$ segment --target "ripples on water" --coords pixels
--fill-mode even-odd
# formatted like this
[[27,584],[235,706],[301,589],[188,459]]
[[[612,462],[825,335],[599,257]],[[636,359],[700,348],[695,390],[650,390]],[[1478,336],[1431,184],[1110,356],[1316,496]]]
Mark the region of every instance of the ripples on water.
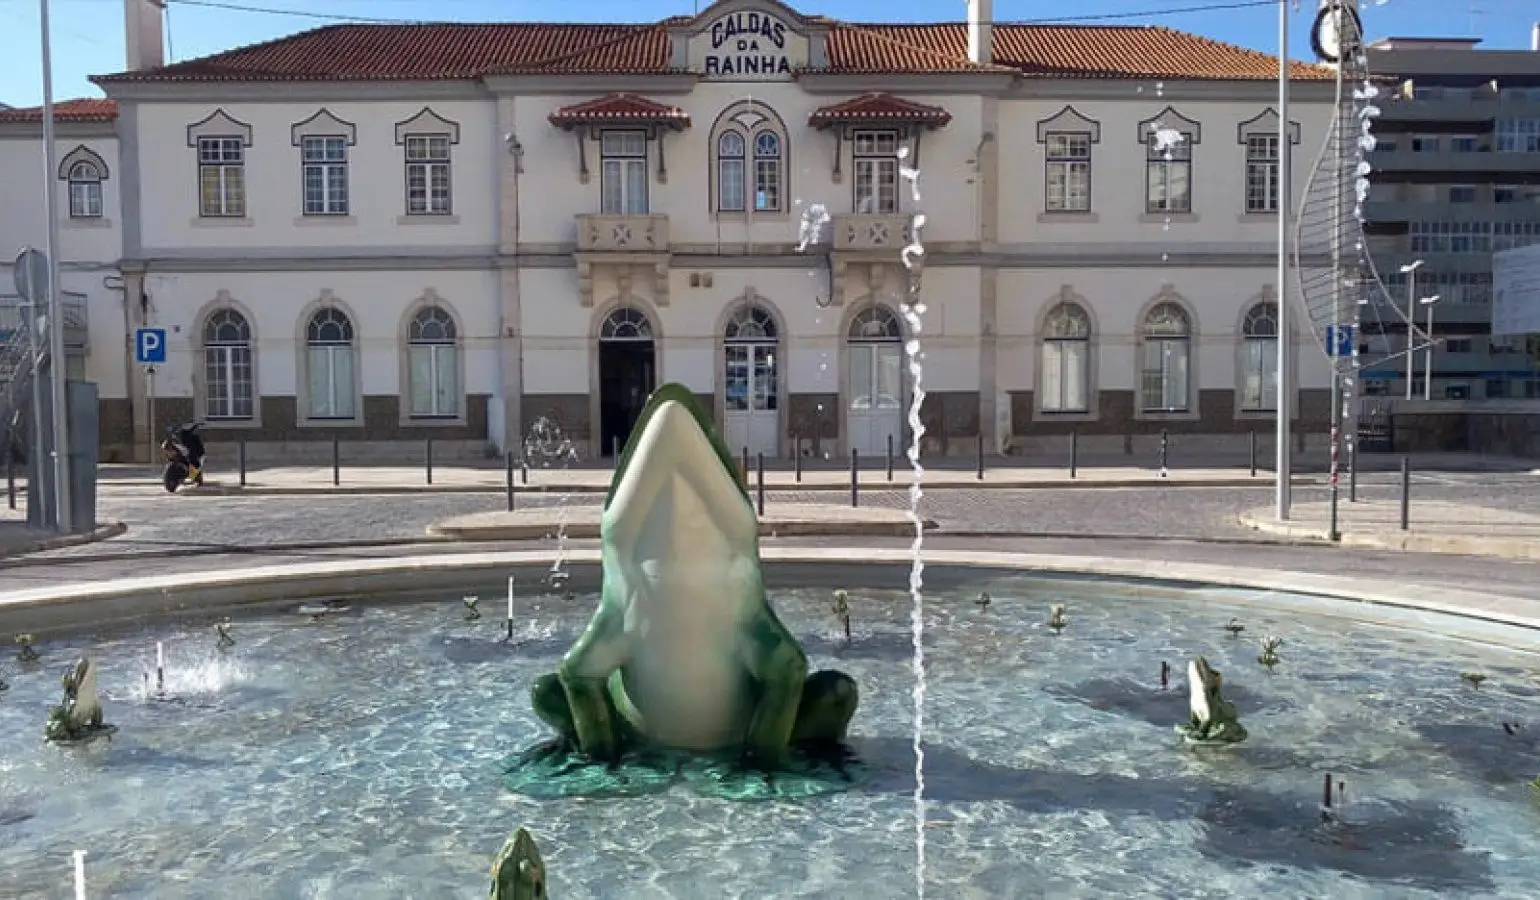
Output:
[[[775,602],[818,666],[844,668],[862,684],[855,745],[879,774],[856,792],[789,804],[746,804],[699,798],[685,789],[633,800],[535,801],[502,790],[499,762],[544,734],[529,708],[528,685],[554,665],[582,628],[594,598],[532,610],[513,648],[497,644],[504,625],[493,616],[467,624],[458,592],[427,603],[360,605],[316,623],[292,614],[235,620],[236,648],[221,656],[204,622],[44,644],[43,668],[2,667],[13,688],[0,696],[0,897],[67,897],[73,849],[85,848],[92,896],[123,898],[484,898],[489,861],[512,828],[529,826],[543,845],[557,898],[911,897],[913,893],[908,605],[904,592],[852,592],[857,636],[848,648],[827,619],[827,591],[780,591]],[[981,898],[1041,896],[1328,897],[1540,896],[1540,809],[1524,782],[1540,774],[1540,705],[1531,656],[1389,628],[1222,606],[1254,592],[1203,591],[1201,595],[1119,584],[1011,579],[930,595],[926,647],[930,673],[927,725],[928,880],[936,897]],[[108,720],[121,728],[112,741],[64,751],[39,740],[62,667],[88,644],[99,661]],[[1233,750],[1182,748],[1170,728],[1185,715],[1184,660],[1201,652],[1223,671],[1252,739]],[[1347,781],[1346,825],[1324,828],[1315,809],[1324,771]],[[169,703],[145,697],[156,640],[166,641]],[[1272,631],[1287,639],[1273,675],[1256,665],[1257,639]],[[1058,638],[1042,625],[1051,601],[1069,604],[1070,627]],[[1171,691],[1157,690],[1161,659],[1175,668]],[[1477,692],[1458,677],[1469,669],[1491,677]],[[1233,639],[1221,627],[1238,614],[1249,630]],[[971,600],[984,588],[994,601],[982,611]],[[1528,726],[1509,737],[1503,720]]]

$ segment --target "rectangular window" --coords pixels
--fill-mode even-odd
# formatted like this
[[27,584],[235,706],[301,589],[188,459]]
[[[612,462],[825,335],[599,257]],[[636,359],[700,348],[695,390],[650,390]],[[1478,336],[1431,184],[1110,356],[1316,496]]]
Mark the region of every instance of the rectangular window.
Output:
[[303,214],[309,216],[346,215],[349,209],[347,144],[345,137],[335,136],[302,137],[301,145],[303,200]]
[[1435,153],[1439,152],[1440,146],[1440,139],[1435,136],[1414,136],[1411,140],[1411,148],[1413,153]]
[[1257,134],[1248,136],[1246,140],[1246,213],[1277,213],[1278,207],[1280,151],[1278,134]]
[[451,166],[451,143],[448,135],[408,135],[405,140],[406,208],[407,215],[450,215],[452,211]]
[[604,131],[601,136],[601,213],[608,215],[646,215],[649,211],[649,183],[646,133],[639,131]]
[[1089,341],[1080,339],[1052,339],[1042,342],[1043,381],[1041,406],[1044,412],[1081,413],[1088,411]]
[[205,348],[206,417],[210,419],[251,419],[254,413],[251,347],[245,344],[209,346]]
[[246,200],[244,180],[244,143],[240,137],[202,137],[197,140],[200,210],[200,217],[244,217],[246,210]]
[[1532,117],[1522,118],[1515,117],[1498,119],[1495,126],[1496,148],[1498,153],[1540,153],[1540,117]]
[[1145,340],[1141,378],[1141,399],[1144,412],[1186,412],[1189,405],[1189,343],[1187,338],[1152,338]]
[[859,130],[852,137],[852,147],[854,178],[854,211],[858,214],[894,214],[898,212],[898,135],[896,131]]
[[1050,212],[1088,212],[1091,208],[1091,135],[1087,133],[1051,133],[1046,136],[1046,210]]
[[72,178],[69,183],[69,217],[78,219],[99,218],[103,217],[102,183],[98,180],[76,180]]
[[1473,186],[1451,186],[1448,191],[1449,202],[1463,204],[1476,202],[1477,189]]
[[1393,140],[1376,139],[1374,148],[1375,152],[1394,153],[1398,151],[1398,143]]
[[1165,132],[1157,131],[1147,137],[1147,214],[1189,213],[1192,209],[1191,196],[1192,168],[1190,134],[1181,132],[1178,140],[1168,141]]
[[1478,138],[1466,136],[1452,137],[1450,150],[1455,153],[1474,153],[1480,151]]

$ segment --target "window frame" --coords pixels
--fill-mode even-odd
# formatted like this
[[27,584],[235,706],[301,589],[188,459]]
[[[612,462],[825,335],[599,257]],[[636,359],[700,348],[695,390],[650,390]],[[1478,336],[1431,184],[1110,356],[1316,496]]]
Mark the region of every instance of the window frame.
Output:
[[[899,128],[857,128],[850,131],[853,212],[858,215],[900,215],[902,203],[899,188],[899,151],[904,136]],[[863,208],[863,187],[870,191],[871,208]],[[862,149],[863,140],[869,142],[870,149]],[[887,141],[891,141],[891,149],[882,149]],[[884,192],[891,194],[891,203],[885,202],[888,198]]]
[[[1258,131],[1246,134],[1244,138],[1245,148],[1244,171],[1244,212],[1249,215],[1277,215],[1280,208],[1281,151],[1283,138],[1282,133]],[[1258,153],[1257,142],[1271,142],[1270,150],[1265,146]]]
[[[247,217],[248,203],[246,178],[245,138],[240,135],[221,134],[197,135],[195,140],[199,218],[208,219],[241,219]],[[209,175],[214,175],[218,203],[212,206],[207,202],[211,199],[206,192],[206,180]],[[217,148],[218,152],[212,158],[205,153],[206,148]],[[233,148],[235,152],[233,160],[225,155]],[[232,185],[236,198],[232,200]]]
[[[199,334],[203,354],[200,391],[204,419],[215,425],[249,425],[257,422],[258,399],[256,373],[255,337],[248,315],[230,306],[223,306],[209,312],[204,318]],[[242,382],[234,376],[239,369],[244,369],[248,396],[241,398],[236,387]],[[227,326],[236,328],[237,338],[227,340],[219,336],[220,329]],[[216,382],[225,385],[217,399],[213,389]],[[222,378],[210,377],[216,367],[221,371]],[[243,398],[246,405],[244,411],[240,408]]]
[[[402,137],[405,201],[405,215],[415,217],[445,217],[454,215],[453,148],[456,136],[448,132],[436,131],[414,131],[405,133]],[[436,173],[443,175],[442,194],[442,208],[436,208],[434,177]],[[421,175],[421,189],[418,197],[414,198],[413,177],[415,172]],[[443,155],[433,155],[438,142],[442,142]],[[414,147],[424,148],[424,155],[414,156]]]
[[[91,160],[81,159],[71,164],[66,177],[69,218],[75,220],[92,220],[101,219],[105,217],[103,184],[105,177],[100,166]],[[81,175],[82,171],[89,171],[89,175]],[[94,211],[91,210],[94,202]]]
[[[301,213],[307,217],[337,217],[351,215],[349,142],[345,134],[308,134],[300,137],[301,191]],[[312,172],[319,173],[321,192],[319,208],[312,208],[309,179]],[[319,143],[323,149],[323,157],[319,159],[309,159],[309,150],[314,143]],[[331,150],[333,142],[340,148],[340,159],[326,158],[325,154]],[[335,172],[340,172],[340,188],[332,183],[330,176]],[[334,205],[333,191],[340,191],[340,204]]]
[[[359,421],[361,406],[359,399],[359,360],[357,330],[352,315],[334,303],[324,303],[312,311],[305,321],[305,399],[303,422],[332,425]],[[328,376],[329,399],[334,407],[340,402],[347,404],[346,412],[319,413],[316,408],[317,397],[314,388],[317,350],[324,350],[329,370]],[[341,349],[347,350],[348,364],[345,382],[338,383],[335,357]],[[342,338],[326,338],[323,331],[328,325],[341,329]]]
[[[1073,214],[1084,214],[1092,211],[1093,157],[1094,133],[1087,130],[1046,131],[1043,138],[1045,158],[1044,169],[1044,211],[1050,215]],[[1069,206],[1070,185],[1076,166],[1083,166],[1084,196],[1084,206]],[[1063,172],[1062,193],[1059,205],[1055,205],[1053,190],[1053,175],[1056,170]],[[1083,156],[1069,143],[1078,140],[1084,140],[1084,151]],[[1064,152],[1055,152],[1055,140],[1065,141]]]
[[[1282,387],[1276,381],[1278,353],[1284,352],[1285,343],[1279,329],[1279,305],[1275,300],[1265,299],[1254,302],[1248,306],[1240,328],[1240,339],[1237,394],[1237,412],[1249,416],[1276,416]],[[1260,371],[1253,373],[1251,369],[1253,348],[1261,348]],[[1254,375],[1259,380],[1258,395],[1253,403],[1249,393],[1249,379]],[[1269,375],[1273,376],[1269,398]]]
[[[401,410],[403,421],[427,425],[464,423],[467,401],[464,381],[463,336],[459,320],[442,302],[435,299],[419,304],[406,322],[404,363],[405,369],[406,404]],[[418,396],[412,374],[418,348],[427,348],[430,377],[428,412],[417,412]],[[439,408],[440,393],[440,378],[445,368],[438,357],[445,352],[451,354],[448,368],[454,377],[453,410]],[[430,324],[443,328],[444,334],[438,337],[424,337],[424,328]]]
[[[1159,147],[1158,130],[1152,129],[1145,138],[1145,215],[1157,216],[1189,215],[1193,213],[1193,180],[1195,170],[1192,153],[1194,134],[1191,130],[1172,129],[1182,136],[1174,145],[1163,149]],[[1175,171],[1185,171],[1184,201],[1180,207],[1171,204],[1169,185],[1172,175]],[[1153,202],[1156,171],[1164,173],[1166,201],[1160,206]]]
[[[1184,303],[1173,297],[1163,297],[1146,308],[1139,322],[1139,330],[1137,370],[1139,379],[1136,412],[1138,418],[1191,418],[1197,413],[1194,402],[1196,328],[1192,314]],[[1183,360],[1181,367],[1183,382],[1179,406],[1167,403],[1175,393],[1169,383],[1172,370],[1170,355],[1161,352],[1159,369],[1151,369],[1148,364],[1153,349],[1180,346]],[[1162,331],[1156,327],[1157,314],[1169,308],[1180,314],[1182,332]],[[1152,373],[1159,375],[1161,405],[1149,404],[1148,380]]]
[[[646,130],[634,128],[608,128],[599,131],[599,167],[600,211],[602,215],[631,216],[651,215],[650,135]],[[634,203],[629,181],[630,171],[639,166],[643,175],[640,181],[642,195],[640,204]],[[635,151],[620,145],[611,146],[610,138],[637,138],[640,142],[640,151]],[[609,186],[611,177],[618,178],[619,201],[618,208],[611,208]],[[610,170],[612,161],[616,166],[616,174],[612,176]]]
[[[1095,327],[1087,307],[1077,298],[1060,296],[1044,316],[1039,342],[1039,379],[1035,406],[1040,414],[1058,419],[1087,417],[1094,413],[1094,366],[1093,340]],[[1078,406],[1066,403],[1066,366],[1074,354],[1066,355],[1065,349],[1072,346],[1079,348],[1080,382],[1082,396]],[[1051,399],[1047,390],[1049,366],[1057,361],[1058,396]],[[1072,331],[1057,327],[1058,322],[1069,323],[1080,326]]]
[[[717,213],[744,214],[747,208],[748,180],[748,142],[742,131],[735,128],[725,128],[716,136],[715,145],[717,160],[716,175]],[[727,172],[736,164],[736,189],[730,190]],[[723,147],[729,139],[737,141],[737,153],[730,153]]]

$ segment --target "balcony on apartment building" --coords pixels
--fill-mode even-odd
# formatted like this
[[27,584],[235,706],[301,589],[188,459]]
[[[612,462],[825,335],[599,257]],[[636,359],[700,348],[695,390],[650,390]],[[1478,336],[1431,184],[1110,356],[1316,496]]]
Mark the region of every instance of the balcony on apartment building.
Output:
[[578,214],[576,218],[578,251],[588,253],[644,254],[668,253],[670,240],[668,215],[641,213],[637,214]]
[[910,243],[910,231],[911,215],[899,213],[871,214],[854,213],[850,214],[835,214],[832,218],[832,247],[835,252],[858,254],[881,254],[888,258],[899,252]]

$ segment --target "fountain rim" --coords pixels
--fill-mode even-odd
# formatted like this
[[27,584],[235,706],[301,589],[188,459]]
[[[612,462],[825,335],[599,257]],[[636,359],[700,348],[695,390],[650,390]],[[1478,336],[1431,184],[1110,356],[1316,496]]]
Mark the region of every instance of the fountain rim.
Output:
[[[0,630],[13,623],[18,631],[70,631],[115,620],[184,616],[324,598],[405,595],[482,582],[499,582],[512,570],[548,567],[558,558],[554,548],[273,564],[246,568],[71,583],[0,593]],[[1384,580],[1271,569],[1121,557],[1085,556],[997,551],[934,550],[923,553],[927,567],[1030,576],[1103,578],[1173,587],[1213,587],[1285,593],[1319,602],[1317,613],[1376,622],[1375,608],[1391,608],[1436,619],[1519,631],[1519,646],[1533,649],[1540,619],[1512,611],[1534,606],[1533,601],[1494,593],[1390,583]],[[896,566],[913,561],[908,548],[839,547],[764,547],[759,555],[767,567],[803,565],[830,570]],[[599,548],[569,548],[562,558],[573,567],[599,566]],[[1265,597],[1236,597],[1236,602],[1276,610]],[[1437,620],[1418,625],[1425,631],[1442,632]],[[90,610],[89,621],[81,622],[81,611]]]

